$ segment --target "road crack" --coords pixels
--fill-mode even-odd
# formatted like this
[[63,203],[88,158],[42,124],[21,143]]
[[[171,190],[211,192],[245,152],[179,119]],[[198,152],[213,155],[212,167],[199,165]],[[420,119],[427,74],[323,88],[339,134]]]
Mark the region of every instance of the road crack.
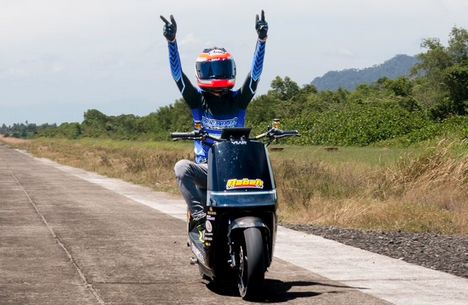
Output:
[[75,269],[78,274],[84,285],[92,294],[100,305],[105,305],[105,303],[91,283],[88,281],[85,275],[70,252],[67,248],[64,243],[54,231],[47,221],[43,214],[39,210],[35,202],[30,196],[16,175],[10,170],[11,175],[19,186],[20,186],[26,197],[38,216],[47,228],[50,233],[56,242],[62,249]]

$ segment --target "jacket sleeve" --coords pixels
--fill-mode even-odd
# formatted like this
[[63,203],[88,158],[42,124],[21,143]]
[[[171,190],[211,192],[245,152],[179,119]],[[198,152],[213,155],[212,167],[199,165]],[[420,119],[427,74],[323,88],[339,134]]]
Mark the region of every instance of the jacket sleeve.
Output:
[[263,65],[265,52],[265,47],[266,41],[262,40],[258,40],[257,42],[253,60],[251,70],[244,83],[242,87],[238,90],[239,104],[240,108],[246,108],[252,99],[255,94],[260,78],[263,69]]
[[183,73],[179,54],[178,50],[177,41],[168,42],[169,54],[169,59],[172,76],[176,83],[184,99],[191,109],[200,107],[201,103],[201,94],[192,84],[186,75]]

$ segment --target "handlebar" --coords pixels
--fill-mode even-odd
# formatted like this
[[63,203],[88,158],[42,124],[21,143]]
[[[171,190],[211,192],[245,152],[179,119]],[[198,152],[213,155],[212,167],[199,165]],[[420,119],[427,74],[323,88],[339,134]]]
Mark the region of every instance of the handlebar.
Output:
[[214,141],[221,141],[223,140],[210,136],[206,131],[202,130],[195,130],[191,132],[175,132],[171,133],[171,137],[174,141],[181,140],[201,140],[210,139]]
[[[171,137],[174,141],[183,140],[199,140],[203,141],[209,139],[216,142],[220,142],[226,140],[213,137],[204,130],[195,130],[191,132],[175,132],[171,133]],[[259,140],[266,137],[268,144],[275,140],[289,137],[300,136],[299,132],[297,130],[285,131],[276,128],[272,128],[266,132],[248,140]]]
[[275,139],[285,138],[287,137],[291,137],[300,136],[299,132],[296,130],[292,130],[294,131],[283,131],[282,134],[278,135],[275,136]]
[[255,137],[255,139],[261,139],[265,137],[267,137],[271,140],[279,139],[289,137],[300,136],[299,132],[297,130],[285,131],[276,128],[272,128],[266,132]]
[[187,139],[191,137],[198,137],[199,135],[194,131],[190,132],[173,132],[170,134],[172,139],[174,140],[183,139]]

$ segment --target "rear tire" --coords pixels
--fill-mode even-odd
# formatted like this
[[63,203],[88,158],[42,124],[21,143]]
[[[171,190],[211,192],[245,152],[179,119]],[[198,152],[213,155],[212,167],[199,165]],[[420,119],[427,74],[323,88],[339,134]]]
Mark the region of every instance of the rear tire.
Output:
[[243,240],[240,245],[238,253],[238,286],[240,295],[242,298],[247,300],[255,297],[263,286],[265,271],[265,255],[262,234],[259,228],[251,227],[253,228],[248,228],[243,231]]

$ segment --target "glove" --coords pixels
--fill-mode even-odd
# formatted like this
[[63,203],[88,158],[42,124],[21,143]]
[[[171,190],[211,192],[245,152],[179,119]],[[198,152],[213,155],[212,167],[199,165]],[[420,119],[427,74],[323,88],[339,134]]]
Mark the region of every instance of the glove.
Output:
[[265,19],[265,15],[263,9],[261,12],[261,18],[259,18],[259,15],[256,15],[256,23],[255,27],[258,34],[258,38],[261,40],[265,40],[267,37],[268,28],[268,24]]
[[163,29],[163,34],[166,39],[171,42],[175,40],[176,36],[177,29],[177,25],[173,15],[170,15],[170,18],[171,22],[169,22],[166,18],[161,15],[160,17],[163,22],[165,23]]

